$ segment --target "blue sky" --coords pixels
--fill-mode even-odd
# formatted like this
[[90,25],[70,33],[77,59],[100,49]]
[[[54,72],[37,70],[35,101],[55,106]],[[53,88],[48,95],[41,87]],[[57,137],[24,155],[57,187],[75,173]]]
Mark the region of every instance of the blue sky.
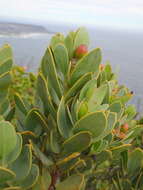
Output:
[[0,18],[10,18],[11,20],[16,19],[28,21],[41,22],[39,21],[46,22],[69,23],[82,25],[101,26],[112,27],[116,28],[143,29],[143,0],[0,0]]

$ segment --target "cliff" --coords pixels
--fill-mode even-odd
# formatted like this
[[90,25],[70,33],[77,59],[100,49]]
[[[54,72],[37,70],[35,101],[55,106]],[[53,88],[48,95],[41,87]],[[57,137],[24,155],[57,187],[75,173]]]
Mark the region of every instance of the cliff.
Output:
[[39,33],[49,33],[46,28],[45,28],[42,26],[28,24],[24,24],[12,23],[0,22],[0,34],[3,35],[20,35],[24,34]]

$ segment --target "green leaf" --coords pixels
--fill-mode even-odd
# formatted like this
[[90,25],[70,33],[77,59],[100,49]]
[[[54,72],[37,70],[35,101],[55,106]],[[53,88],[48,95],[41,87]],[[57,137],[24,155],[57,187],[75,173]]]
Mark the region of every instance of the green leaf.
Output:
[[114,101],[119,101],[123,104],[127,103],[133,96],[134,95],[130,93],[126,93],[126,94],[121,96],[115,97]]
[[95,138],[95,141],[100,141],[98,140],[102,139],[112,132],[113,128],[114,128],[117,121],[117,114],[113,112],[109,112],[107,116],[107,126],[103,132],[99,137]]
[[0,76],[0,89],[2,90],[8,88],[11,83],[11,79],[12,80],[10,72],[7,72],[1,75]]
[[91,133],[87,131],[82,131],[84,132],[80,132],[74,135],[68,139],[63,143],[63,154],[64,156],[68,156],[73,153],[78,152],[80,153],[81,152],[86,149],[90,146],[92,137],[91,138],[92,134]]
[[106,76],[106,80],[110,81],[109,80],[111,79],[112,75],[112,69],[110,64],[108,62],[105,66],[104,71]]
[[86,98],[88,100],[91,96],[95,88],[97,88],[97,79],[95,78],[93,79],[92,79],[86,83],[83,87],[80,92],[79,99],[79,101],[81,101]]
[[91,97],[88,102],[89,113],[90,112],[96,111],[96,106],[101,104],[102,103],[107,92],[107,88],[108,88],[106,84],[99,87],[100,88],[95,89]]
[[70,81],[70,85],[73,85],[80,77],[89,72],[93,72],[95,75],[95,73],[97,74],[99,70],[99,65],[101,61],[101,51],[98,47],[97,49],[95,49],[91,51],[81,59],[78,61],[71,75]]
[[92,145],[91,149],[91,153],[94,153],[92,154],[96,153],[100,153],[105,150],[107,149],[108,145],[108,141],[105,140],[101,140]]
[[1,102],[5,100],[7,98],[8,94],[8,89],[4,89],[0,90],[0,100]]
[[2,189],[5,190],[21,190],[21,187],[15,186],[17,187],[9,187]]
[[125,140],[128,142],[129,141],[130,142],[134,139],[139,135],[142,133],[143,129],[142,125],[136,125],[135,127],[131,129],[129,134],[127,134],[127,136]]
[[126,115],[127,113],[127,120],[130,120],[134,118],[136,114],[136,109],[134,105],[130,105],[126,108],[125,113]]
[[62,93],[58,78],[56,69],[54,59],[50,48],[47,48],[47,49],[44,56],[43,57],[41,65],[41,69],[43,74],[44,74],[45,79],[49,78],[48,79],[49,84],[50,82],[50,86],[52,86],[56,92],[58,97],[61,98]]
[[99,86],[105,83],[106,79],[106,74],[104,70],[102,71],[101,71],[99,76],[98,79],[98,86]]
[[21,112],[25,115],[27,114],[27,109],[25,105],[23,100],[22,99],[19,94],[15,94],[14,98],[16,105]]
[[9,59],[7,59],[4,63],[0,64],[0,75],[10,71],[11,67],[12,68],[13,61],[10,57]]
[[99,164],[103,163],[105,161],[113,159],[112,158],[112,152],[108,150],[104,150],[104,151],[96,155],[96,162]]
[[31,189],[32,190],[40,190],[38,189],[47,190],[48,189],[51,183],[51,176],[47,168],[43,168],[42,171],[42,176],[39,176],[39,178],[37,182]]
[[142,166],[143,158],[143,151],[139,148],[137,148],[134,150],[130,153],[129,152],[128,159],[128,163],[127,165],[128,173],[131,177],[133,175],[141,169],[143,165]]
[[31,141],[34,153],[38,159],[42,162],[43,165],[48,166],[52,165],[54,163],[42,152],[41,151],[38,147],[37,145],[32,142]]
[[9,167],[16,175],[15,181],[20,181],[22,180],[28,176],[31,169],[32,161],[32,155],[31,146],[29,145],[25,145],[22,150],[20,155],[19,156]]
[[131,145],[132,144],[122,144],[124,145],[116,146],[110,149],[111,150],[113,155],[116,159],[117,156],[118,158],[121,152],[122,153],[124,151],[129,149]]
[[1,114],[0,117],[0,121],[4,121],[4,118]]
[[41,131],[42,133],[42,128],[46,130],[46,131],[48,130],[48,126],[44,118],[36,108],[34,108],[30,110],[27,115],[25,121],[25,129],[28,129],[26,130],[31,131],[35,133],[36,135],[40,135]]
[[66,37],[65,40],[65,45],[68,51],[69,58],[71,59],[73,56],[73,38],[70,32]]
[[109,82],[105,84],[107,84],[107,89],[106,94],[102,102],[102,104],[109,104],[110,96],[111,96],[111,92],[110,83]]
[[109,111],[117,113],[118,120],[120,118],[123,112],[122,105],[121,103],[117,101],[117,102],[112,103],[109,107],[108,110],[111,110]]
[[3,115],[6,119],[6,117],[8,114],[10,110],[10,103],[8,98],[4,98],[6,99],[2,102],[1,101],[0,110],[0,115]]
[[80,161],[79,162],[80,158],[77,156],[81,155],[79,153],[75,153],[67,157],[62,160],[60,160],[60,164],[58,166],[60,170],[64,172],[68,172],[76,167],[76,163],[77,165]]
[[131,190],[132,189],[132,185],[130,180],[126,179],[124,179],[122,183],[123,185],[123,190],[125,189],[126,190]]
[[[95,112],[95,111],[104,111],[107,110],[109,108],[109,105],[108,104],[96,105],[96,106],[94,105],[93,108],[92,107],[93,111],[92,112]],[[95,106],[95,107],[94,107]],[[93,108],[94,108],[94,109]]]
[[7,182],[10,180],[13,180],[15,177],[16,176],[14,172],[6,168],[0,167],[0,184]]
[[9,59],[7,58],[12,58],[13,54],[12,56],[12,50],[9,44],[7,44],[3,45],[0,49],[0,64],[4,62],[5,62],[5,60]]
[[77,119],[80,119],[88,113],[88,106],[86,101],[82,101],[79,106],[77,112]]
[[62,33],[57,33],[57,34],[53,36],[50,42],[50,45],[52,48],[53,51],[54,49],[55,48],[57,44],[62,43],[64,43],[64,35],[60,34]]
[[2,162],[3,162],[5,158],[9,153],[13,151],[16,145],[16,143],[17,139],[15,130],[12,124],[6,121],[0,121],[0,160],[2,160]]
[[81,118],[75,125],[74,130],[77,131],[90,131],[94,138],[96,138],[101,135],[107,126],[107,119],[105,113],[100,111],[101,112],[96,112],[90,113]]
[[39,169],[37,165],[33,164],[30,171],[29,175],[22,181],[19,183],[17,184],[19,185],[25,190],[30,188],[34,186],[38,179],[39,175]]
[[110,132],[111,134],[111,132],[115,126],[115,125],[117,121],[117,114],[113,112],[109,112],[107,116],[107,127],[105,131],[105,135],[108,135]]
[[54,50],[54,56],[56,65],[58,69],[58,70],[62,72],[64,76],[66,76],[68,72],[69,63],[69,59],[68,54],[66,47],[62,44],[57,44],[57,45]]
[[87,82],[91,79],[91,73],[87,73],[81,77],[67,92],[65,95],[65,101],[66,101],[77,94],[85,84]]
[[84,176],[79,174],[78,175],[74,175],[70,176],[65,180],[61,182],[58,184],[57,183],[56,190],[81,190],[82,187],[84,183]]
[[57,132],[53,130],[51,130],[50,135],[50,144],[51,148],[54,153],[60,153],[60,140],[59,142],[60,138],[58,132]]
[[123,170],[126,170],[127,169],[128,155],[128,151],[126,150],[122,152],[121,155],[121,159]]
[[60,133],[64,138],[68,138],[69,137],[71,133],[72,125],[69,118],[67,113],[66,110],[65,101],[63,96],[59,105],[59,107],[57,113],[57,119],[58,129]]
[[52,113],[50,114],[54,117],[52,118],[56,118],[56,112],[52,103],[50,97],[48,90],[47,83],[46,85],[46,80],[44,78],[40,73],[37,78],[37,92],[43,103],[44,108],[46,113]]
[[6,121],[10,121],[14,118],[15,114],[15,107],[12,107],[5,118]]
[[16,145],[13,151],[11,152],[9,152],[11,153],[7,155],[5,159],[5,162],[9,164],[16,160],[20,154],[22,149],[22,136],[19,134],[17,134],[17,140]]
[[77,120],[77,112],[79,101],[78,102],[77,97],[78,93],[77,95],[70,99],[69,101],[72,100],[72,102],[70,110],[71,115],[72,119],[73,123],[72,121],[73,125],[74,125],[74,124]]
[[82,27],[80,28],[76,31],[74,42],[74,50],[79,46],[83,44],[88,46],[89,44],[89,36],[87,31],[86,28]]

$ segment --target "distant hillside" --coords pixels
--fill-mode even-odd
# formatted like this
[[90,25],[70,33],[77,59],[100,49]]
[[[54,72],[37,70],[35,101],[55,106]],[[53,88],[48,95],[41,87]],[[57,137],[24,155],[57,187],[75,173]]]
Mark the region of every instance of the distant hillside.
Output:
[[0,34],[3,35],[20,35],[24,34],[39,33],[49,33],[45,27],[41,26],[28,24],[24,24],[12,23],[0,22]]

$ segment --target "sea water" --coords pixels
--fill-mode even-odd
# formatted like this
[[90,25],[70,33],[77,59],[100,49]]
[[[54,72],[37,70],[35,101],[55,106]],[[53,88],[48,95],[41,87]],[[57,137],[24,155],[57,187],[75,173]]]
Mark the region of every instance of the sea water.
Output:
[[[134,92],[135,96],[132,101],[136,105],[138,110],[141,111],[143,110],[143,32],[114,30],[93,29],[89,31],[91,41],[90,48],[94,48],[99,47],[102,49],[102,56],[103,54],[102,62],[110,61],[110,62],[113,67],[115,72],[118,72],[119,76],[119,80],[120,84],[124,84],[130,89]],[[4,36],[0,36],[0,45],[7,43],[11,44],[14,53],[15,63],[23,66],[27,66],[29,71],[36,71],[40,63],[41,58],[45,50],[49,43],[52,34],[32,34],[28,35],[26,34],[19,36],[10,36],[8,37]]]

